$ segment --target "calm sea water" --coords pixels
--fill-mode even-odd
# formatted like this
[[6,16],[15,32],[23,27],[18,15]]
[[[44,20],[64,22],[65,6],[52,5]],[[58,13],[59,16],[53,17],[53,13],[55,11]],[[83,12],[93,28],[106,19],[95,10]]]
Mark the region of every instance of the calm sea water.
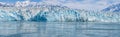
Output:
[[120,23],[108,23],[94,22],[23,22],[19,21],[21,22],[17,21],[19,22],[0,22],[0,37],[120,37]]

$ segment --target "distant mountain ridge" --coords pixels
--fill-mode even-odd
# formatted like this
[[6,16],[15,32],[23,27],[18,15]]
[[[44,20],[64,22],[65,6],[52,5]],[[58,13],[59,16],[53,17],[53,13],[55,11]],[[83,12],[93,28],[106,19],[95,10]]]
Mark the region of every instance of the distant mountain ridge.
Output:
[[8,3],[0,2],[0,7],[13,7],[14,5],[15,4]]
[[[40,7],[42,5],[55,5],[55,4],[51,4],[43,2],[36,2],[24,1],[20,2],[22,1],[18,1],[15,3],[10,3],[0,2],[0,7]],[[56,4],[56,5],[57,5],[58,4]]]
[[115,12],[120,12],[120,3],[116,4],[114,4],[102,10],[103,11]]

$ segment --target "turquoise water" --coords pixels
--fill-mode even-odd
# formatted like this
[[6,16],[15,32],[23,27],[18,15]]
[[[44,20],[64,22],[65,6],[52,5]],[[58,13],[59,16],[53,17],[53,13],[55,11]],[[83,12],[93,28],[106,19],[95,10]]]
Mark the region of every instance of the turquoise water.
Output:
[[19,21],[15,22],[0,22],[0,37],[120,37],[120,23],[114,23],[110,22],[112,23],[97,22],[26,22]]

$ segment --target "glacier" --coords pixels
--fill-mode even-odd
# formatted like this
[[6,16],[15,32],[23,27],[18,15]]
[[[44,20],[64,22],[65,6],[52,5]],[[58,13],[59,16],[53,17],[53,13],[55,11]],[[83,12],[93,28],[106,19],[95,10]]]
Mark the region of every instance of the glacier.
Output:
[[95,11],[82,10],[78,9],[74,9],[63,6],[59,6],[49,5],[42,5],[38,7],[0,7],[0,21],[29,21],[44,22],[120,22],[120,14],[119,13],[109,12]]

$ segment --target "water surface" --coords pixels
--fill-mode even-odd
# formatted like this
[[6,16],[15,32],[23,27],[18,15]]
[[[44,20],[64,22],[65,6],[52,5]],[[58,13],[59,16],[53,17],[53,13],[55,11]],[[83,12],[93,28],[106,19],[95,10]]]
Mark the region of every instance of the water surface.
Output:
[[0,22],[0,37],[120,37],[120,23],[108,23],[94,22],[28,22],[19,21],[15,22]]

